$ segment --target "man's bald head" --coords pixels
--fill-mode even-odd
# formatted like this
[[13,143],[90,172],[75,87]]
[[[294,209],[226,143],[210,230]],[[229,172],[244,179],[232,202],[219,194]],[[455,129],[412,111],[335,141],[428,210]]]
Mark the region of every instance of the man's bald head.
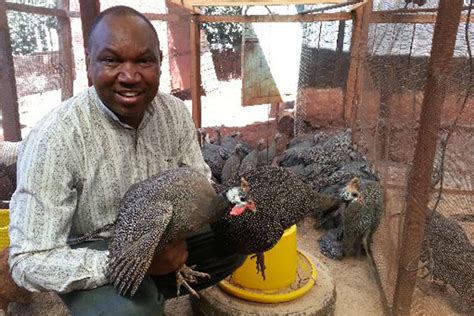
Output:
[[97,28],[97,27],[104,18],[108,16],[120,17],[133,16],[140,18],[142,20],[149,26],[156,38],[159,47],[159,39],[156,31],[154,27],[148,19],[141,13],[132,8],[125,6],[115,6],[107,9],[103,11],[95,18],[90,30],[87,45],[87,49],[90,53],[90,51],[94,42],[94,34]]

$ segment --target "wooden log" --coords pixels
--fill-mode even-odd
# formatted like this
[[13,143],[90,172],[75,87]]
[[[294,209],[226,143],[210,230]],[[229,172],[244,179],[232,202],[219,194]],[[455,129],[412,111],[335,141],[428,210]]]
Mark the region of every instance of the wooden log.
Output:
[[[58,37],[59,39],[59,69],[61,93],[61,98],[63,101],[73,96],[74,74],[74,60],[72,46],[72,38],[70,18],[67,16],[65,17],[58,17],[59,27]],[[59,8],[67,12],[69,9],[69,0],[58,0],[58,8]]]
[[425,87],[419,130],[412,169],[408,179],[402,242],[398,268],[397,280],[395,289],[393,315],[409,315],[416,279],[417,272],[416,267],[419,260],[426,222],[426,211],[430,196],[431,182],[431,176],[433,169],[433,164],[441,119],[442,106],[446,95],[446,78],[450,75],[452,58],[464,0],[440,0],[438,13],[434,31],[432,48],[429,63],[427,81]]
[[284,111],[280,116],[277,123],[277,130],[281,133],[287,135],[288,138],[292,138],[294,135],[294,116],[292,112]]
[[[100,0],[79,0],[80,8],[81,19],[83,38],[83,43],[86,56],[87,56],[87,49],[90,31],[92,24],[94,20],[100,12]],[[92,86],[92,82],[90,78],[88,78],[88,82],[89,86]],[[87,59],[86,60],[86,68],[88,68]]]
[[340,12],[338,13],[331,13],[309,14],[287,15],[249,15],[245,16],[233,15],[204,15],[200,16],[200,20],[202,23],[207,22],[217,22],[240,23],[258,23],[281,22],[285,23],[288,22],[315,22],[328,21],[351,20],[351,13],[347,12]]
[[21,141],[21,135],[18,106],[16,83],[10,36],[8,24],[6,3],[5,0],[0,0],[0,60],[2,60],[0,68],[0,90],[2,93],[2,99],[1,106],[2,114],[3,136],[4,140],[11,141]]
[[190,34],[191,56],[191,86],[192,108],[192,115],[196,128],[200,128],[202,123],[201,116],[201,93],[200,52],[200,26],[199,15],[193,14],[190,21]]
[[350,62],[346,90],[343,103],[343,117],[346,123],[353,128],[355,127],[357,116],[357,108],[360,101],[360,93],[363,77],[363,66],[367,51],[367,46],[369,23],[372,12],[373,1],[371,0],[364,6],[362,6],[353,11],[353,29],[350,54]]

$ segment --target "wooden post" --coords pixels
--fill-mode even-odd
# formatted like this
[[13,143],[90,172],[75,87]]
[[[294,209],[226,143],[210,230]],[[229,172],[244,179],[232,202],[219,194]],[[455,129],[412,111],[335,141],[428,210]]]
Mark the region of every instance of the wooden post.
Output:
[[344,53],[343,49],[344,45],[345,30],[346,22],[345,20],[340,20],[342,21],[339,21],[337,41],[336,48],[334,65],[334,69],[332,81],[332,85],[335,86],[339,86],[338,82],[341,82],[338,80],[341,80],[342,76],[342,64]]
[[409,315],[417,274],[416,270],[420,255],[426,223],[427,206],[430,198],[431,178],[433,164],[441,118],[441,113],[446,93],[446,82],[451,70],[451,63],[464,0],[440,0],[434,32],[432,47],[428,68],[428,74],[425,88],[420,120],[420,124],[412,169],[408,179],[403,234],[396,286],[394,296],[393,315]]
[[19,114],[17,94],[14,66],[8,22],[6,10],[6,4],[5,0],[0,0],[0,60],[2,60],[0,67],[0,80],[1,102],[3,133],[4,140],[9,141],[21,141],[21,134],[19,118]]
[[[84,49],[86,52],[90,29],[94,20],[100,12],[100,0],[79,0],[80,6],[81,22],[82,26],[83,40]],[[88,82],[89,86],[93,85],[89,77]],[[86,60],[86,68],[88,66]]]
[[196,128],[201,128],[201,84],[200,61],[200,28],[199,15],[192,13],[190,21],[190,33],[191,55],[191,85],[192,107],[192,115]]
[[360,91],[363,78],[363,65],[367,50],[367,42],[368,38],[369,22],[372,11],[373,1],[369,0],[363,5],[358,7],[352,12],[353,16],[353,23],[350,56],[350,62],[345,96],[344,97],[344,109],[343,113],[345,122],[348,123],[351,128],[354,129],[357,116],[357,108],[360,101]]
[[[70,17],[58,17],[59,25],[59,31],[58,35],[59,39],[59,69],[61,92],[61,98],[63,101],[73,96],[74,74],[74,60],[72,48],[72,39]],[[62,9],[69,13],[69,0],[58,0],[58,9]]]

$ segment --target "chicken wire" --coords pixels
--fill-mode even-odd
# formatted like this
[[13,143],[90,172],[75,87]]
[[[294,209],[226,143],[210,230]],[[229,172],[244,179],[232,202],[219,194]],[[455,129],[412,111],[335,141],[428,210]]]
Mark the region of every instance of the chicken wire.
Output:
[[[379,257],[378,266],[384,288],[390,304],[396,280],[393,271],[398,263],[403,229],[403,215],[411,210],[406,209],[407,182],[409,177],[419,131],[420,115],[423,100],[435,24],[378,23],[369,25],[367,54],[363,62],[364,70],[354,129],[354,138],[356,143],[374,163],[382,176],[386,197],[385,216],[378,233]],[[474,201],[473,194],[474,154],[472,149],[474,144],[473,79],[474,75],[472,54],[474,34],[474,26],[468,22],[461,22],[457,32],[451,75],[443,79],[446,95],[441,114],[441,125],[438,131],[427,131],[436,134],[438,138],[433,170],[428,214],[417,284],[416,297],[428,298],[433,289],[430,279],[444,282],[448,286],[439,294],[449,301],[453,312],[472,312],[474,297],[473,281],[474,251],[472,243],[474,239]],[[439,1],[422,1],[422,7],[402,1],[393,3],[375,2],[374,13],[389,10],[413,10],[419,8],[437,9]],[[471,10],[466,7],[463,14],[472,16]]]
[[[385,214],[375,242],[377,267],[389,306],[392,304],[402,237],[403,217],[407,192],[406,188],[416,145],[421,111],[434,30],[434,23],[370,23],[365,57],[362,64],[363,72],[358,78],[360,86],[353,130],[354,145],[372,161],[381,176],[386,198]],[[447,283],[446,289],[438,294],[450,303],[446,309],[451,313],[471,311],[474,301],[474,291],[471,282],[466,283],[461,280],[473,280],[472,270],[474,254],[472,243],[474,239],[474,195],[472,186],[474,170],[473,133],[473,80],[472,43],[474,39],[474,25],[461,21],[457,34],[451,75],[443,80],[446,90],[446,98],[442,111],[432,177],[432,193],[430,197],[426,234],[421,255],[419,278],[415,295],[417,303],[433,294],[433,285],[428,279]],[[350,118],[344,115],[344,101],[348,75],[349,51],[352,35],[352,21],[303,23],[303,36],[294,129],[295,135],[307,133],[308,122],[314,127],[337,127],[341,125],[351,125]],[[373,11],[379,14],[388,10],[409,14],[411,10],[429,9],[417,16],[437,14],[438,1],[374,1]],[[464,16],[472,14],[469,8],[470,1],[465,1]],[[300,11],[311,10],[319,6],[303,6]],[[445,260],[446,255],[457,259]],[[385,18],[391,17],[388,11]]]
[[[76,93],[88,87],[79,1],[73,0],[69,5],[71,30],[72,58],[73,62],[72,69],[60,59],[61,41],[65,41],[59,36],[61,25],[57,17],[10,10],[7,11],[8,24],[10,33],[17,94],[19,109],[22,139],[26,136],[37,121],[52,109],[60,104],[62,100],[61,82],[67,73],[72,73],[74,82],[73,93]],[[152,20],[153,25],[157,31],[160,39],[160,47],[163,53],[163,58],[161,70],[160,89],[165,92],[171,92],[171,78],[168,54],[168,22]],[[101,1],[101,11],[109,7],[122,4],[133,7],[141,12],[166,13],[165,2],[149,3],[145,1],[123,1],[119,3],[111,1]],[[8,0],[10,2],[50,8],[58,7],[58,1],[40,0],[27,1],[21,0]]]
[[[377,235],[381,246],[377,248],[378,266],[386,296],[392,298],[395,279],[390,273],[397,264],[402,235],[401,230],[403,222],[401,215],[405,210],[406,185],[416,143],[428,63],[431,51],[434,24],[370,23],[366,57],[364,61],[365,74],[363,78],[353,135],[356,144],[376,166],[381,176],[387,199],[384,218]],[[438,143],[433,175],[433,193],[428,207],[437,211],[427,225],[427,233],[435,242],[425,243],[422,258],[424,262],[430,262],[431,275],[438,280],[443,271],[432,264],[437,253],[449,251],[441,237],[446,236],[449,245],[465,243],[465,248],[456,248],[454,254],[458,260],[449,263],[454,270],[460,272],[458,277],[447,281],[448,289],[441,293],[452,302],[456,311],[466,311],[472,303],[472,289],[459,288],[459,281],[472,276],[472,241],[474,237],[473,181],[474,167],[473,106],[473,69],[471,52],[474,40],[474,26],[462,22],[457,34],[451,77],[445,79],[447,94],[442,113],[442,123],[438,135]],[[340,127],[349,123],[344,116],[344,100],[349,64],[349,53],[352,35],[352,21],[300,23],[301,33],[300,57],[295,97],[296,109],[294,135],[305,133],[308,126]],[[23,100],[38,98],[58,89],[58,80],[61,70],[57,51],[51,47],[42,51],[14,56],[15,68],[21,113]],[[85,70],[79,18],[72,18],[72,28],[78,32],[72,36],[77,78],[85,78]],[[375,1],[374,11],[423,8],[437,8],[439,1],[429,1],[421,6],[403,1],[393,2]],[[50,104],[60,104],[60,93],[46,100]],[[427,291],[421,276],[425,270],[421,268],[419,286]],[[216,78],[203,75],[203,85]],[[283,40],[276,38],[278,45],[286,45]],[[317,6],[303,6],[300,12]],[[226,66],[227,59],[222,61],[221,68]],[[239,49],[234,64],[240,57]],[[270,50],[271,58],[277,55]],[[162,41],[167,37],[160,34]],[[461,282],[468,285],[473,282]],[[280,59],[279,63],[287,62]]]

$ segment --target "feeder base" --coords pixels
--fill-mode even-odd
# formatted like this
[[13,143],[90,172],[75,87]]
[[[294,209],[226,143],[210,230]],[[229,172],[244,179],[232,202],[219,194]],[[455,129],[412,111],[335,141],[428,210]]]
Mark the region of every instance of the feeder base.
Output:
[[225,316],[244,315],[333,315],[334,313],[336,298],[336,291],[334,283],[329,271],[319,260],[312,256],[305,253],[315,266],[318,274],[316,284],[303,296],[288,302],[272,304],[251,302],[237,298],[228,294],[216,286],[207,289],[199,292],[201,298],[191,298],[191,304],[194,315],[208,316],[213,315]]

